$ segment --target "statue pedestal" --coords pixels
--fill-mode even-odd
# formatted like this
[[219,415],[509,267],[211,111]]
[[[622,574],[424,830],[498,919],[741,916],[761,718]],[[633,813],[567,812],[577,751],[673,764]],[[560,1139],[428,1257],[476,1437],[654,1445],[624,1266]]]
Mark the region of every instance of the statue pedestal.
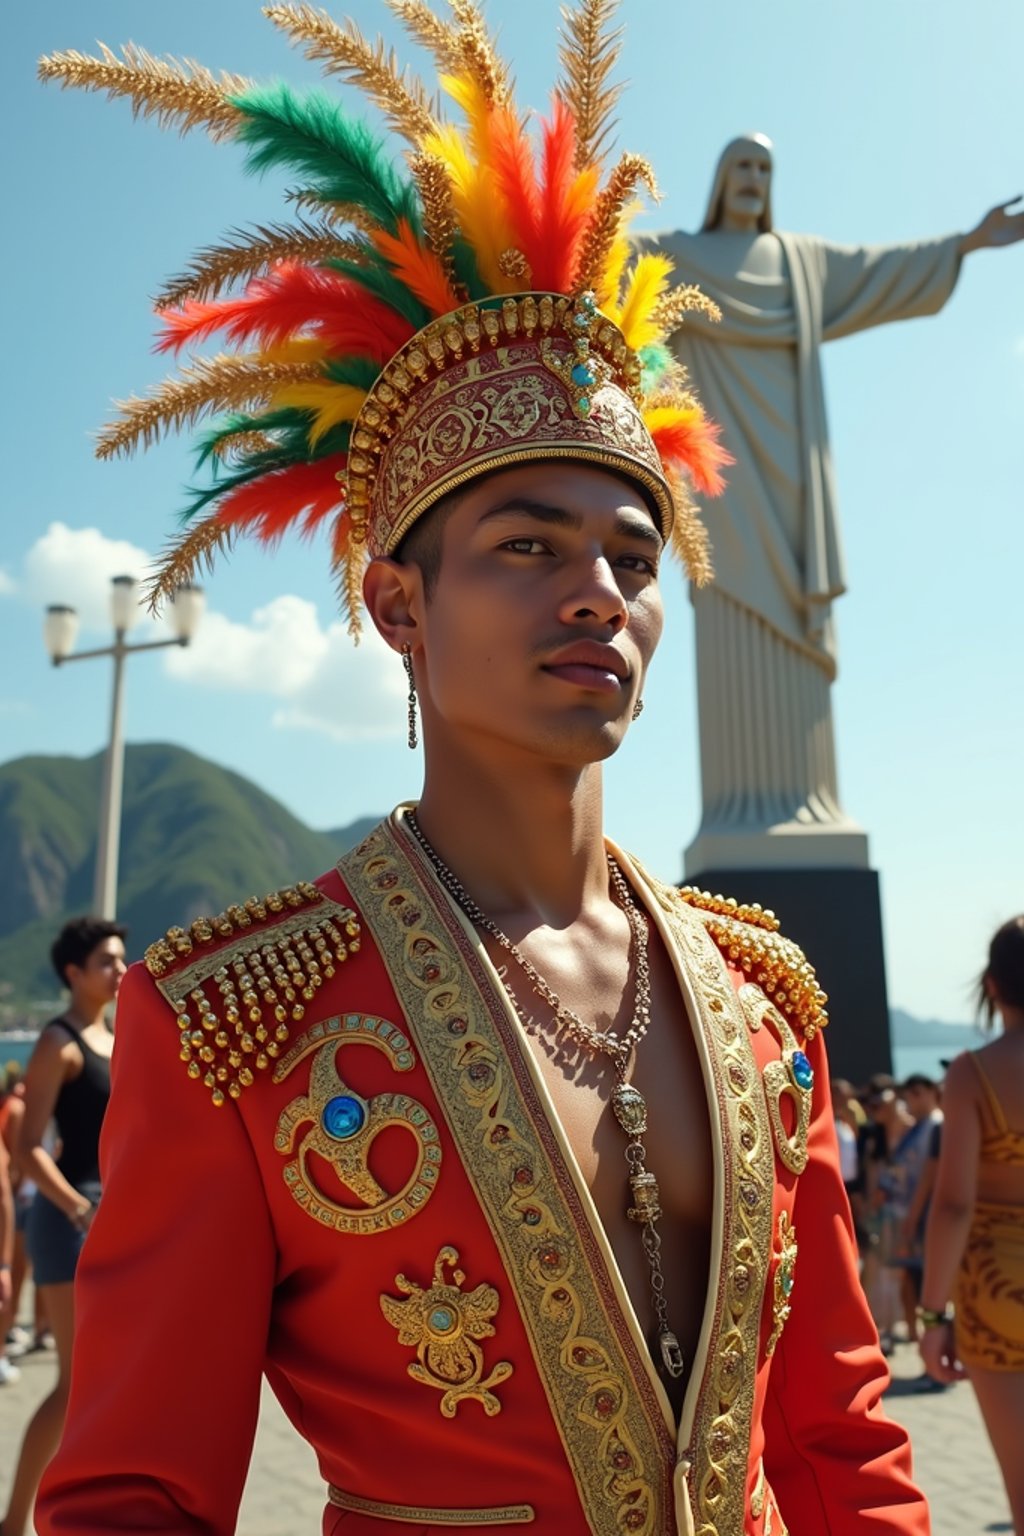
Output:
[[802,947],[828,997],[829,1024],[826,1035],[831,1074],[860,1085],[873,1073],[892,1069],[878,872],[868,868],[833,867],[773,868],[705,865],[697,870],[691,856],[700,848],[700,837],[687,854],[687,883],[749,903],[758,902],[778,915],[783,933]]

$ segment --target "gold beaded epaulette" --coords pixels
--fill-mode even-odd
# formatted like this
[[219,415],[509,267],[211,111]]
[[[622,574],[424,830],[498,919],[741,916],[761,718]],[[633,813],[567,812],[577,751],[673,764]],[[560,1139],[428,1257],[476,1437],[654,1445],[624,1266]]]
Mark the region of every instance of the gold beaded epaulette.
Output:
[[161,994],[174,1010],[180,1035],[180,1056],[191,1078],[202,1079],[217,1107],[252,1084],[256,1072],[266,1070],[288,1039],[292,1023],[300,1022],[320,986],[360,947],[360,924],[354,911],[331,900],[312,884],[303,882],[229,908],[216,917],[196,919],[187,930],[175,926],[145,951],[144,961]]
[[793,1027],[801,1030],[806,1040],[812,1040],[817,1030],[827,1024],[827,995],[819,985],[813,968],[797,945],[779,932],[779,921],[771,911],[756,903],[745,904],[688,886],[678,889],[679,897],[702,916],[710,935],[725,958],[744,972],[787,1017]]

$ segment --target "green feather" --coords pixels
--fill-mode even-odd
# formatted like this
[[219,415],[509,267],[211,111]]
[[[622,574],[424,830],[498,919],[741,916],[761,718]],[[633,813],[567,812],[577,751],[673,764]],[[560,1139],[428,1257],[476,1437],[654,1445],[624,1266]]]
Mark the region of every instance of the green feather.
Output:
[[668,348],[662,343],[654,342],[640,349],[638,354],[641,364],[641,387],[645,393],[649,391],[661,376],[672,366],[674,359]]
[[414,296],[406,285],[385,265],[379,260],[363,265],[340,259],[332,259],[323,264],[351,279],[404,317],[417,331],[429,323],[432,316],[430,311]]
[[187,493],[192,499],[179,515],[180,523],[186,524],[211,503],[232,490],[260,477],[272,469],[283,468],[298,461],[295,455],[289,456],[264,454],[263,459],[274,458],[273,462],[253,463],[231,475],[218,480],[204,490],[192,487],[185,488]]
[[379,226],[396,235],[399,219],[406,219],[419,234],[421,225],[418,201],[412,183],[402,180],[385,154],[384,141],[374,135],[365,123],[348,118],[332,99],[317,91],[300,98],[282,83],[264,87],[256,87],[229,99],[244,115],[237,135],[249,149],[245,168],[258,174],[277,166],[300,170],[323,200],[358,205]]
[[[306,423],[306,413],[289,407],[260,414],[234,413],[219,420],[213,427],[198,438],[196,445],[196,469],[201,468],[213,458],[213,473],[217,476],[224,464],[216,455],[221,442],[239,432],[274,432],[296,426],[303,427]],[[243,457],[238,463],[243,464],[249,461]]]
[[461,235],[456,235],[452,247],[452,256],[455,280],[467,293],[471,300],[477,300],[488,296],[490,290],[479,275],[475,253],[471,244]]
[[324,369],[326,377],[335,383],[346,384],[369,391],[379,376],[381,371],[377,363],[363,356],[355,355],[327,361]]

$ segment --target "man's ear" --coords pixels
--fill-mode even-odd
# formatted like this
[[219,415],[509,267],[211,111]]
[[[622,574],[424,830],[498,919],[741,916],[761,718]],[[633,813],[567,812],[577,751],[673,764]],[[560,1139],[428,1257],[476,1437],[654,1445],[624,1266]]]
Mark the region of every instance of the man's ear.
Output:
[[422,616],[424,609],[422,574],[417,564],[404,564],[387,557],[377,557],[368,564],[363,581],[363,597],[372,622],[386,643],[395,651],[401,651],[405,645],[415,647],[422,635]]

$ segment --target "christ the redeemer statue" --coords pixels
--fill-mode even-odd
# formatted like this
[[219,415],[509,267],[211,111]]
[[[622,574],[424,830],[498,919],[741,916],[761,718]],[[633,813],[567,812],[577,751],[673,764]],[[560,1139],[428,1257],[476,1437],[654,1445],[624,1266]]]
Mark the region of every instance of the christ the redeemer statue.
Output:
[[1024,215],[998,206],[970,233],[907,244],[855,248],[774,229],[771,208],[772,145],[756,133],[731,142],[720,158],[702,231],[661,235],[653,242],[674,259],[677,278],[698,283],[723,311],[719,325],[691,313],[674,343],[711,417],[723,425],[723,439],[736,460],[711,522],[716,580],[695,596],[703,813],[697,838],[686,854],[686,874],[741,868],[867,868],[867,838],[839,804],[830,695],[837,664],[832,604],[846,589],[819,353],[823,343],[884,323],[937,313],[952,294],[965,253],[1024,239]]

